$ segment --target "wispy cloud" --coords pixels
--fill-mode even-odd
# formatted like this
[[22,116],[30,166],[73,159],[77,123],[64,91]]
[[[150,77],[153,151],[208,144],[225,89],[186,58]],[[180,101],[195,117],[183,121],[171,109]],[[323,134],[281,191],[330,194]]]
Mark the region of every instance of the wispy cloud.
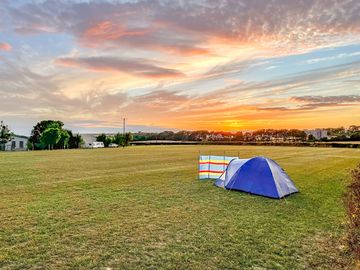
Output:
[[292,100],[301,102],[310,103],[325,103],[323,104],[330,103],[359,103],[360,101],[360,95],[341,95],[339,96],[306,96],[296,97],[292,97]]
[[160,67],[151,63],[145,59],[130,59],[115,57],[80,57],[78,58],[62,58],[56,59],[56,63],[66,66],[75,67],[80,67],[96,71],[111,71],[127,73],[137,76],[147,77],[154,78],[164,78],[179,77],[186,76],[181,72],[173,69]]
[[350,58],[356,56],[360,56],[360,52],[354,52],[352,53],[341,53],[334,56],[325,57],[315,58],[304,61],[305,64],[315,64],[321,62],[335,60],[347,58]]
[[90,46],[108,45],[121,47],[125,45],[133,47],[156,49],[157,48],[180,53],[186,52],[205,53],[208,49],[202,47],[213,42],[268,46],[271,44],[276,48],[282,47],[288,50],[296,51],[344,42],[345,35],[349,42],[359,37],[360,30],[354,26],[359,24],[360,6],[356,0],[338,1],[332,0],[326,1],[318,1],[310,0],[286,2],[279,0],[265,2],[261,0],[241,1],[207,1],[191,2],[152,0],[133,2],[69,2],[48,0],[44,2],[25,4],[18,8],[8,6],[4,8],[12,21],[14,29],[20,33],[59,32],[64,32],[75,36],[80,43]]

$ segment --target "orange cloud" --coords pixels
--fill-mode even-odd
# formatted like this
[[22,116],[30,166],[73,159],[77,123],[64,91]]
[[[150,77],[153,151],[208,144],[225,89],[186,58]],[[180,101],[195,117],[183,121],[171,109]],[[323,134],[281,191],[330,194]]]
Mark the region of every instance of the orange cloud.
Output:
[[161,53],[165,53],[184,56],[209,55],[213,53],[209,49],[199,46],[188,38],[180,39],[177,38],[173,39],[172,34],[166,32],[170,29],[161,29],[158,24],[149,26],[146,28],[130,28],[118,22],[102,21],[91,27],[83,29],[78,35],[78,39],[83,46],[90,47],[95,47],[106,46],[115,48],[125,46],[132,48],[137,48],[145,50],[156,51]]
[[6,51],[8,52],[12,50],[12,46],[8,43],[2,42],[4,43],[0,43],[0,50]]
[[80,40],[83,45],[89,47],[95,47],[100,44],[102,44],[108,41],[115,40],[125,36],[132,36],[143,35],[150,30],[144,30],[138,29],[131,30],[123,26],[124,25],[114,23],[110,21],[101,21],[90,27],[89,28],[84,30],[84,31],[81,35]]

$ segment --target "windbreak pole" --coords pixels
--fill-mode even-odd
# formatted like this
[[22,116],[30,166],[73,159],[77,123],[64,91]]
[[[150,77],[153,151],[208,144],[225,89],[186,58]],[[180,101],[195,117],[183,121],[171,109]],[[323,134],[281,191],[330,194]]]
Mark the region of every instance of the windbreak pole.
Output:
[[211,155],[211,151],[209,152],[208,161],[208,180],[210,177],[210,167]]

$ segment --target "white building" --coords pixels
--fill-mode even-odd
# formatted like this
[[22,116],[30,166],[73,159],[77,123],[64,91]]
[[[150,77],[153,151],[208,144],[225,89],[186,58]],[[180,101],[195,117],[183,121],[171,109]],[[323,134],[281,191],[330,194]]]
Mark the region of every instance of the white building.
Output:
[[314,138],[318,140],[322,138],[328,138],[328,131],[325,129],[316,129],[312,130],[304,130],[304,131],[308,137],[310,135],[314,136]]
[[20,151],[27,150],[28,137],[19,135],[14,135],[12,140],[5,144],[5,151]]
[[96,142],[96,136],[99,134],[81,134],[82,138],[84,142],[84,145],[83,143],[82,147],[87,148],[93,148],[93,143]]

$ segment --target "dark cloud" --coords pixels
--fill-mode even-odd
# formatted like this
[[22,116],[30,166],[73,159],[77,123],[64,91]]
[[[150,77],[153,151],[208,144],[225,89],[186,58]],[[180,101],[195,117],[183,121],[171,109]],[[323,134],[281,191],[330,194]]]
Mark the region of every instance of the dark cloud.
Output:
[[160,67],[144,59],[127,59],[112,57],[82,57],[80,58],[60,58],[56,60],[56,63],[63,65],[81,67],[97,71],[114,71],[132,74],[133,75],[152,78],[158,78],[181,77],[185,75],[177,70],[166,68]]
[[255,109],[258,111],[264,111],[285,112],[293,112],[310,111],[315,110],[321,108],[343,107],[355,106],[353,105],[355,104],[341,103],[312,103],[310,104],[293,106],[291,107],[279,106],[281,107],[259,107]]
[[305,96],[291,97],[290,99],[292,102],[289,107],[284,106],[276,107],[278,106],[270,107],[259,107],[255,109],[262,111],[306,111],[313,110],[321,108],[329,107],[342,107],[353,106],[360,102],[360,95],[342,95],[340,96]]
[[330,104],[349,103],[359,103],[360,101],[360,96],[358,95],[341,95],[339,96],[308,96],[292,97],[291,99],[294,101],[307,103],[318,104]]

